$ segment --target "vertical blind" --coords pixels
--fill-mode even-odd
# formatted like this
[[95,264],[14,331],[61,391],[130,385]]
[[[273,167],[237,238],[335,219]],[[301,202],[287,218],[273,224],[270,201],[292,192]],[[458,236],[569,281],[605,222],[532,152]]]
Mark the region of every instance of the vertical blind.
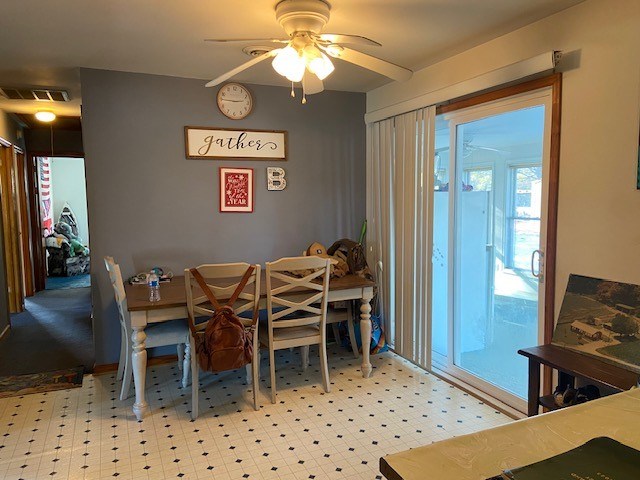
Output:
[[376,265],[378,287],[379,311],[383,319],[390,342],[396,353],[425,368],[430,368],[431,351],[431,289],[430,278],[432,235],[431,193],[433,189],[433,172],[435,107],[431,106],[374,123],[368,126],[368,200],[367,215],[370,226],[367,242],[370,265]]

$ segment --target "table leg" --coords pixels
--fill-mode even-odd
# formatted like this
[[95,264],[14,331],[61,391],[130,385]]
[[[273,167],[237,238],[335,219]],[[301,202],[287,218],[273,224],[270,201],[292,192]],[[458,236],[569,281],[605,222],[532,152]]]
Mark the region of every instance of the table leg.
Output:
[[148,408],[148,405],[144,397],[146,374],[147,359],[146,342],[146,334],[144,331],[144,326],[133,326],[132,341],[133,345],[132,358],[133,375],[134,379],[135,395],[135,402],[133,406],[133,411],[139,421],[142,419]]
[[563,389],[569,386],[573,388],[575,388],[575,377],[569,374],[559,370],[558,375],[558,382],[559,386]]
[[530,417],[538,414],[539,406],[540,384],[540,363],[529,357],[528,388],[528,416]]
[[372,366],[370,362],[370,355],[371,333],[372,329],[370,317],[371,307],[370,303],[371,297],[369,296],[362,296],[360,310],[361,312],[360,319],[361,343],[362,347],[362,361],[361,370],[364,379],[370,377],[372,370]]

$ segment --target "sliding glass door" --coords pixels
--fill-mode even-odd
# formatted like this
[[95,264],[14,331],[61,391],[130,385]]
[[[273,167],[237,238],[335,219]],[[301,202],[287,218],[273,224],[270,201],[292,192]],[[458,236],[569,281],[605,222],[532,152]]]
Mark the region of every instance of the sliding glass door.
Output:
[[527,364],[525,358],[517,354],[518,349],[539,344],[542,340],[544,317],[544,290],[540,273],[544,252],[550,129],[550,91],[538,92],[439,116],[436,121],[434,209],[432,318],[433,322],[433,361],[436,366],[524,412],[527,392]]

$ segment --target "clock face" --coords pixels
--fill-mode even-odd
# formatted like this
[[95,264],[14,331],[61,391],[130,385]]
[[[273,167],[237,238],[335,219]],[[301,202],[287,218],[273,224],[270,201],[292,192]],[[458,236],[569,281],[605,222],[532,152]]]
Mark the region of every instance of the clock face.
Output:
[[217,103],[220,110],[224,115],[231,119],[241,119],[247,116],[252,111],[252,98],[250,93],[246,87],[236,83],[228,83],[220,88],[217,95]]

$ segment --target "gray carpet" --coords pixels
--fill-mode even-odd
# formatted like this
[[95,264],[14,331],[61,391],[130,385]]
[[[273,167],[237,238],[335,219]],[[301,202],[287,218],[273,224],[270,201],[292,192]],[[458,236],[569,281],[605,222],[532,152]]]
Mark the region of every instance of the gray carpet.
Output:
[[91,322],[91,309],[90,288],[78,288],[74,289],[48,290],[39,292],[25,301],[26,310],[19,314],[11,315],[12,330],[0,341],[0,375],[14,375],[64,369],[84,365],[85,373],[93,371],[94,358],[93,336]]
[[91,283],[90,278],[90,274],[84,274],[80,275],[66,277],[46,277],[46,290],[63,289],[69,289],[86,287],[90,287]]

